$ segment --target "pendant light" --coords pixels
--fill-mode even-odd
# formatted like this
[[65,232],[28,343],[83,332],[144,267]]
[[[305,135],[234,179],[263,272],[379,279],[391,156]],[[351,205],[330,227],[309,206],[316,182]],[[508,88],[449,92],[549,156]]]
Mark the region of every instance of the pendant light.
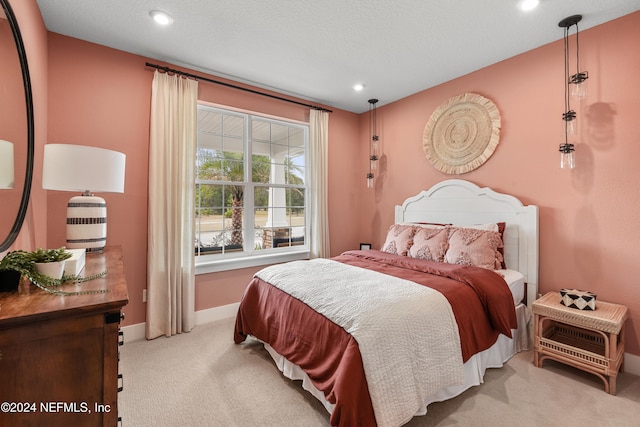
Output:
[[369,154],[369,172],[367,175],[367,188],[374,188],[374,172],[377,168],[379,144],[379,138],[377,134],[377,126],[376,105],[379,99],[369,99],[369,117],[370,131]]
[[[564,28],[564,87],[565,111],[562,116],[565,127],[565,142],[559,146],[560,158],[560,167],[571,169],[575,168],[575,145],[569,142],[569,136],[575,137],[577,133],[577,115],[575,111],[571,109],[570,100],[571,96],[579,97],[581,98],[586,96],[586,81],[588,78],[588,72],[584,71],[580,71],[579,57],[578,22],[582,20],[582,15],[573,15],[560,21],[558,25]],[[569,31],[572,26],[576,26],[576,74],[570,74],[570,62]]]

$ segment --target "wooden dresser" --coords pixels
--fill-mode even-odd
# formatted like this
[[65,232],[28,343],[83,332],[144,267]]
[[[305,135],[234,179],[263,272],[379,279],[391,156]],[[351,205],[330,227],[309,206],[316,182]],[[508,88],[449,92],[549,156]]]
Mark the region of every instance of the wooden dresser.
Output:
[[0,293],[0,412],[0,426],[116,426],[118,422],[117,397],[121,383],[118,372],[119,346],[122,342],[119,326],[122,315],[121,310],[129,301],[120,247],[106,247],[101,254],[87,254],[85,267],[80,275],[91,276],[107,270],[106,276],[79,284],[64,285],[60,289],[64,291],[108,289],[107,293],[66,296],[52,295],[29,283],[22,283],[17,292]]

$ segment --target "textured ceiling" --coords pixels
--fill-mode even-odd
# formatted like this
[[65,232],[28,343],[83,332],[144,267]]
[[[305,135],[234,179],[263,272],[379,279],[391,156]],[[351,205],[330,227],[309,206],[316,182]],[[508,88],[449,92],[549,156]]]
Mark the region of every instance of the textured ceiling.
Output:
[[[525,13],[518,8],[519,0],[197,0],[37,0],[49,31],[92,42],[135,54],[292,95],[317,103],[358,113],[368,110],[368,98],[379,98],[380,106],[562,38],[563,32],[557,22],[573,14],[583,14],[580,31],[640,9],[639,0],[541,0],[537,9]],[[174,24],[161,28],[151,20],[148,12],[155,9],[167,11],[174,17]],[[355,83],[364,83],[364,90],[356,93],[352,88]]]

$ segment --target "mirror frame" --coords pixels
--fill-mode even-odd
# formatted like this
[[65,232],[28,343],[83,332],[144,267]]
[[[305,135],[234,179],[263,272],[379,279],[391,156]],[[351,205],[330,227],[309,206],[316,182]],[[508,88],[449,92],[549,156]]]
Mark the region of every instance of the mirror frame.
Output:
[[11,230],[6,238],[0,236],[0,252],[4,252],[13,244],[21,229],[25,218],[29,201],[33,175],[34,159],[34,118],[32,93],[30,77],[27,61],[26,52],[17,20],[9,3],[9,0],[0,0],[0,4],[4,11],[11,28],[16,46],[21,66],[25,97],[27,124],[27,161],[25,177],[21,200],[17,215]]

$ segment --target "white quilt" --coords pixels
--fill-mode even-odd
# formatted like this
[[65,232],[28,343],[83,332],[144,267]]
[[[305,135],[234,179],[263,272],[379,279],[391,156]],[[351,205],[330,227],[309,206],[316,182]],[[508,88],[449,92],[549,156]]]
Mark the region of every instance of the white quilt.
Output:
[[340,326],[353,336],[359,346],[371,399],[378,427],[399,426],[409,421],[423,404],[426,398],[442,388],[463,382],[464,376],[458,329],[451,307],[445,297],[437,291],[409,281],[327,259],[316,259],[308,261],[297,261],[268,267],[258,272],[256,276],[302,301]]

